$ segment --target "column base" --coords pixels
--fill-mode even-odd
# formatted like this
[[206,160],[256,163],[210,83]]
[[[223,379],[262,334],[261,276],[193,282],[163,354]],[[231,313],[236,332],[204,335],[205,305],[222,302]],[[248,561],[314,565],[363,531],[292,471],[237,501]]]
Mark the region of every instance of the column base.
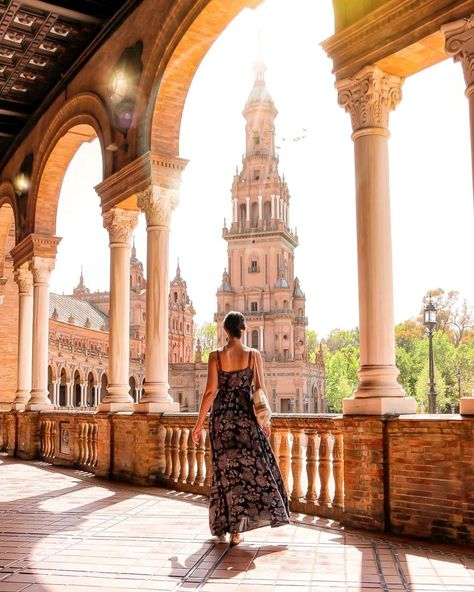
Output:
[[17,403],[13,402],[11,405],[10,409],[13,411],[24,411],[26,407],[26,403]]
[[141,402],[134,405],[134,413],[179,413],[180,409],[180,404],[176,402],[172,401],[159,401]]
[[390,415],[415,414],[417,407],[416,400],[412,397],[364,397],[360,398],[349,398],[343,400],[343,415],[374,415],[379,416]]
[[133,412],[133,401],[127,402],[129,401],[121,402],[109,402],[103,401],[105,402],[100,403],[97,408],[97,412]]
[[26,411],[39,411],[50,410],[54,410],[54,409],[53,405],[49,402],[50,403],[37,402],[39,403],[27,403],[24,409]]
[[474,397],[462,397],[460,401],[460,414],[463,415],[474,415]]

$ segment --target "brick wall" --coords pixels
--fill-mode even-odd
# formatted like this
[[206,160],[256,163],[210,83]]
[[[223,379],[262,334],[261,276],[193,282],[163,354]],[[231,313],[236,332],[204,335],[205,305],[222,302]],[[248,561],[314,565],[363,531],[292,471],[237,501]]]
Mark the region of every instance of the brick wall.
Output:
[[388,433],[390,523],[392,532],[446,541],[474,543],[474,419],[453,416],[449,419],[441,416],[423,417],[415,416],[409,418],[389,420],[387,424]]

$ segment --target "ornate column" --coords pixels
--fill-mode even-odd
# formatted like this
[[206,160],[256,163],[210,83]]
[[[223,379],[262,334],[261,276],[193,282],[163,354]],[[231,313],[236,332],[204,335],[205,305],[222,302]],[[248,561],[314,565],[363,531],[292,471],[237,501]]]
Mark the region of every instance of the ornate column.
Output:
[[262,202],[263,198],[262,195],[259,195],[258,198],[258,222],[261,223],[263,219],[263,211]]
[[237,198],[233,198],[233,216],[232,223],[236,223],[238,220],[238,202]]
[[[445,38],[445,50],[448,56],[452,56],[455,62],[461,62],[463,69],[466,86],[465,94],[469,101],[470,121],[471,151],[473,183],[474,186],[474,14],[468,18],[462,19],[443,25],[441,30]],[[474,400],[472,406],[472,412],[474,412]]]
[[12,410],[24,410],[30,398],[31,388],[32,357],[33,299],[33,277],[28,264],[29,263],[25,263],[17,268],[14,275],[19,291],[18,341],[17,389],[15,399],[12,404]]
[[138,222],[138,212],[114,207],[103,214],[104,226],[109,232],[110,244],[110,277],[109,342],[108,385],[106,395],[99,406],[99,411],[125,411],[133,409],[133,401],[129,394],[129,340],[130,290],[130,257],[132,232]]
[[393,303],[392,256],[389,186],[388,144],[389,132],[388,127],[389,113],[400,101],[403,80],[396,76],[390,75],[374,66],[367,66],[351,79],[340,80],[336,83],[339,104],[350,114],[352,120],[355,161],[359,296],[360,354],[359,386],[354,393],[354,398],[342,401],[344,414],[376,415],[414,413],[417,406],[413,398],[406,398],[404,391],[397,381],[398,371],[395,364],[395,347]]
[[84,384],[80,384],[80,390],[81,388],[80,397],[80,405],[81,407],[85,407],[86,405],[86,393],[87,385],[83,383]]
[[259,334],[260,332],[259,339],[259,349],[262,353],[264,350],[264,332],[263,334],[264,329],[263,326],[260,326],[259,329]]
[[245,198],[246,202],[246,223],[249,223],[250,221],[250,197],[247,197]]
[[168,297],[169,285],[169,229],[172,212],[178,204],[179,193],[177,188],[153,185],[139,195],[137,204],[145,213],[147,225],[147,269],[145,355],[145,392],[139,403],[135,404],[135,410],[141,412],[152,412],[179,411],[179,404],[174,402],[169,393],[168,374],[168,329],[169,307]]
[[33,275],[33,329],[32,352],[32,387],[30,399],[26,406],[26,410],[34,411],[49,408],[52,404],[49,398],[48,383],[48,337],[49,315],[49,279],[55,263],[55,259],[41,256],[34,256],[30,263],[30,269]]
[[275,215],[275,195],[272,194],[271,197],[271,219],[274,220],[276,216]]

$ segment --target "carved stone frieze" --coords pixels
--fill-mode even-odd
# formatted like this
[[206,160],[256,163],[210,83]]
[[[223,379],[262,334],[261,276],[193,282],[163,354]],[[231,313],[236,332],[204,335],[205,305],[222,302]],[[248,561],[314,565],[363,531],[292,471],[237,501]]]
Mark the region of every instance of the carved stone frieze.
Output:
[[35,286],[39,285],[48,286],[51,273],[53,271],[55,264],[55,259],[48,258],[36,256],[30,262],[29,268],[32,273],[33,278],[33,282]]
[[467,87],[467,94],[474,92],[474,14],[468,18],[462,19],[443,25],[441,30],[445,38],[445,50],[448,56],[452,56],[455,62],[461,62]]
[[131,246],[131,239],[133,231],[137,225],[139,212],[131,210],[126,210],[119,208],[113,208],[103,214],[103,226],[109,231],[110,244],[126,244]]
[[31,271],[27,265],[23,265],[14,271],[14,277],[15,281],[18,285],[19,293],[28,295],[28,294],[32,295],[33,285],[33,276]]
[[144,211],[147,222],[147,226],[162,226],[169,227],[171,220],[171,215],[173,211],[177,206],[179,201],[179,190],[172,188],[168,188],[152,185],[138,196],[137,205]]
[[338,93],[338,102],[351,116],[352,127],[354,132],[369,128],[381,128],[387,130],[390,111],[396,108],[401,99],[401,88],[404,80],[397,76],[391,75],[374,66],[367,66],[352,78],[337,81],[336,86]]

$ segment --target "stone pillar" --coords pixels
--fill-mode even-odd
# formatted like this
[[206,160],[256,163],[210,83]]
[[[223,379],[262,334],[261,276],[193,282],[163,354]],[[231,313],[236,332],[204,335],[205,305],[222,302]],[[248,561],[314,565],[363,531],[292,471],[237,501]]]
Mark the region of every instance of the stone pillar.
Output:
[[[107,393],[99,407],[99,411],[109,411],[113,412],[132,410],[133,406],[133,401],[129,395],[129,344],[130,284],[130,263],[131,237],[138,220],[138,212],[114,207],[103,214],[104,226],[109,231],[110,245],[110,276],[109,343],[108,382]],[[148,268],[148,275],[153,272]]]
[[354,394],[354,398],[342,401],[344,414],[381,415],[390,414],[413,413],[417,410],[414,398],[405,398],[405,393],[397,381],[398,371],[395,364],[395,344],[393,306],[392,260],[388,154],[388,122],[390,110],[395,108],[401,98],[402,79],[386,73],[374,66],[367,66],[351,79],[340,80],[336,83],[339,104],[351,115],[355,158],[357,234],[358,246],[360,353],[359,385]]
[[238,218],[238,202],[237,198],[233,198],[233,217],[232,222],[235,223],[237,222]]
[[154,185],[138,196],[137,204],[145,213],[147,224],[147,270],[145,352],[145,393],[140,402],[135,405],[135,410],[141,412],[172,412],[179,411],[179,404],[175,403],[169,393],[168,374],[168,357],[169,345],[168,336],[169,302],[168,296],[169,288],[168,266],[169,258],[169,229],[172,212],[178,204],[178,189],[161,187]]
[[259,195],[258,198],[258,219],[259,223],[263,220],[263,216],[262,199],[263,199],[261,195]]
[[250,197],[246,197],[246,222],[249,223],[250,221]]
[[465,94],[469,101],[470,121],[471,153],[472,164],[473,186],[474,184],[474,14],[469,17],[462,19],[443,25],[441,30],[445,38],[445,50],[448,56],[452,56],[455,62],[461,62],[463,69],[466,86]]
[[98,405],[99,401],[99,385],[93,385],[93,406],[95,407]]
[[32,358],[32,349],[33,307],[33,278],[27,262],[18,268],[15,272],[15,280],[18,284],[19,294],[18,338],[18,356],[17,379],[17,389],[15,399],[12,404],[12,410],[24,410],[30,398],[31,388]]
[[260,351],[264,351],[264,339],[263,326],[260,326],[259,329],[260,336],[259,337],[259,349]]
[[275,215],[275,195],[272,194],[271,197],[271,219],[274,220],[276,216]]
[[49,279],[55,262],[53,258],[34,256],[29,264],[33,275],[33,329],[32,352],[32,385],[31,396],[25,408],[30,411],[36,411],[50,408],[52,404],[49,398],[48,383],[48,344],[49,308]]
[[80,397],[80,405],[81,407],[85,407],[86,405],[86,393],[87,385],[85,384],[80,384],[80,390],[81,388]]
[[53,400],[52,402],[53,406],[58,406],[59,404],[59,382],[60,381],[56,380],[52,382],[53,387],[53,391],[52,396],[53,396]]

